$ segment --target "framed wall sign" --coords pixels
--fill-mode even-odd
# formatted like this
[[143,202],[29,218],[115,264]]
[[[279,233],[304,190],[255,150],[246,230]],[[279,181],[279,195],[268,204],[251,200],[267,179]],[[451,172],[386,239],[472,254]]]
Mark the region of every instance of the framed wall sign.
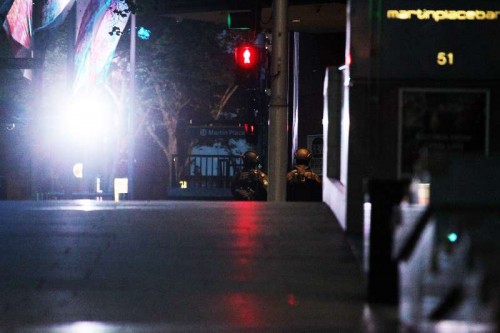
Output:
[[428,168],[429,158],[436,154],[454,155],[463,154],[488,155],[489,145],[489,105],[490,95],[489,90],[473,89],[446,89],[424,88],[400,88],[399,95],[399,163],[400,176],[409,176],[424,171]]

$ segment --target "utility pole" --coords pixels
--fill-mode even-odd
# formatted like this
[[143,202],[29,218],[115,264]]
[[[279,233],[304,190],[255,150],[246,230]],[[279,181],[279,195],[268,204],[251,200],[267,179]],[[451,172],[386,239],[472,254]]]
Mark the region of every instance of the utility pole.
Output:
[[[30,134],[32,142],[31,147],[31,193],[32,199],[37,200],[43,199],[43,189],[41,187],[41,172],[40,146],[40,142],[36,136],[37,130],[33,129],[32,133]],[[34,105],[40,106],[43,105],[43,67],[37,65],[32,72],[32,91],[35,101]],[[31,41],[31,57],[35,63],[43,64],[46,46],[38,40],[40,35],[32,32]],[[41,14],[43,6],[41,2],[37,1],[32,3],[32,21],[33,31],[40,27],[42,18]],[[29,126],[40,126],[42,117],[42,111],[45,116],[46,110],[40,109],[35,112],[35,122],[31,121]]]
[[134,200],[135,171],[134,169],[135,151],[135,97],[136,93],[135,80],[136,54],[136,13],[131,13],[130,44],[130,62],[129,85],[129,94],[130,102],[128,108],[128,142],[127,167],[128,189],[128,200]]
[[286,181],[285,176],[287,169],[288,131],[287,133],[288,109],[288,41],[287,14],[288,0],[273,0],[273,16],[271,66],[271,97],[269,109],[268,164],[268,173],[270,181],[268,196],[268,201],[286,201]]

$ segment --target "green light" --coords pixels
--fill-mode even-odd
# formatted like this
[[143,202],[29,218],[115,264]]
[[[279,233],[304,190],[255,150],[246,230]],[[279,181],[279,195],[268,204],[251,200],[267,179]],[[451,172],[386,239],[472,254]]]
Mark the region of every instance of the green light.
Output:
[[457,241],[458,239],[458,235],[456,233],[452,232],[447,235],[448,240],[453,243]]
[[138,37],[144,40],[146,40],[150,38],[151,32],[150,30],[143,27],[140,27],[138,31],[137,32]]
[[255,20],[254,15],[254,13],[250,11],[247,11],[243,12],[232,12],[227,14],[227,25],[228,29],[249,30],[255,25],[254,20]]

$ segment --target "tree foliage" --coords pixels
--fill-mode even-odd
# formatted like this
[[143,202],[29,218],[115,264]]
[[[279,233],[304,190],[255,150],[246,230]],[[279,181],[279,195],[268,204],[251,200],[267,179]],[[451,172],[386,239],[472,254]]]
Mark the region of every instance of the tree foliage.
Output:
[[[155,19],[148,17],[148,23],[152,28],[152,37],[146,41],[138,40],[137,46],[136,75],[137,120],[139,133],[147,133],[161,149],[165,157],[168,169],[172,169],[172,156],[180,153],[187,154],[192,144],[186,137],[188,123],[193,119],[197,122],[211,123],[236,89],[234,85],[234,65],[232,59],[232,52],[228,52],[228,44],[237,37],[227,33],[223,27],[211,23],[186,20],[179,22],[165,17]],[[179,167],[174,169],[181,172]],[[126,54],[127,50],[121,51]]]

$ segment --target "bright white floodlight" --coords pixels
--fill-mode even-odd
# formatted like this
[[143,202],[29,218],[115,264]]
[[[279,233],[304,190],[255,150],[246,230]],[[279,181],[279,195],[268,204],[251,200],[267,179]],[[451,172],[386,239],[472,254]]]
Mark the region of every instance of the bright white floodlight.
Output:
[[62,112],[60,125],[64,130],[65,133],[78,140],[88,140],[93,141],[98,138],[105,136],[111,127],[112,123],[111,111],[108,103],[98,98],[92,97],[80,98],[77,100],[73,100],[66,109]]

